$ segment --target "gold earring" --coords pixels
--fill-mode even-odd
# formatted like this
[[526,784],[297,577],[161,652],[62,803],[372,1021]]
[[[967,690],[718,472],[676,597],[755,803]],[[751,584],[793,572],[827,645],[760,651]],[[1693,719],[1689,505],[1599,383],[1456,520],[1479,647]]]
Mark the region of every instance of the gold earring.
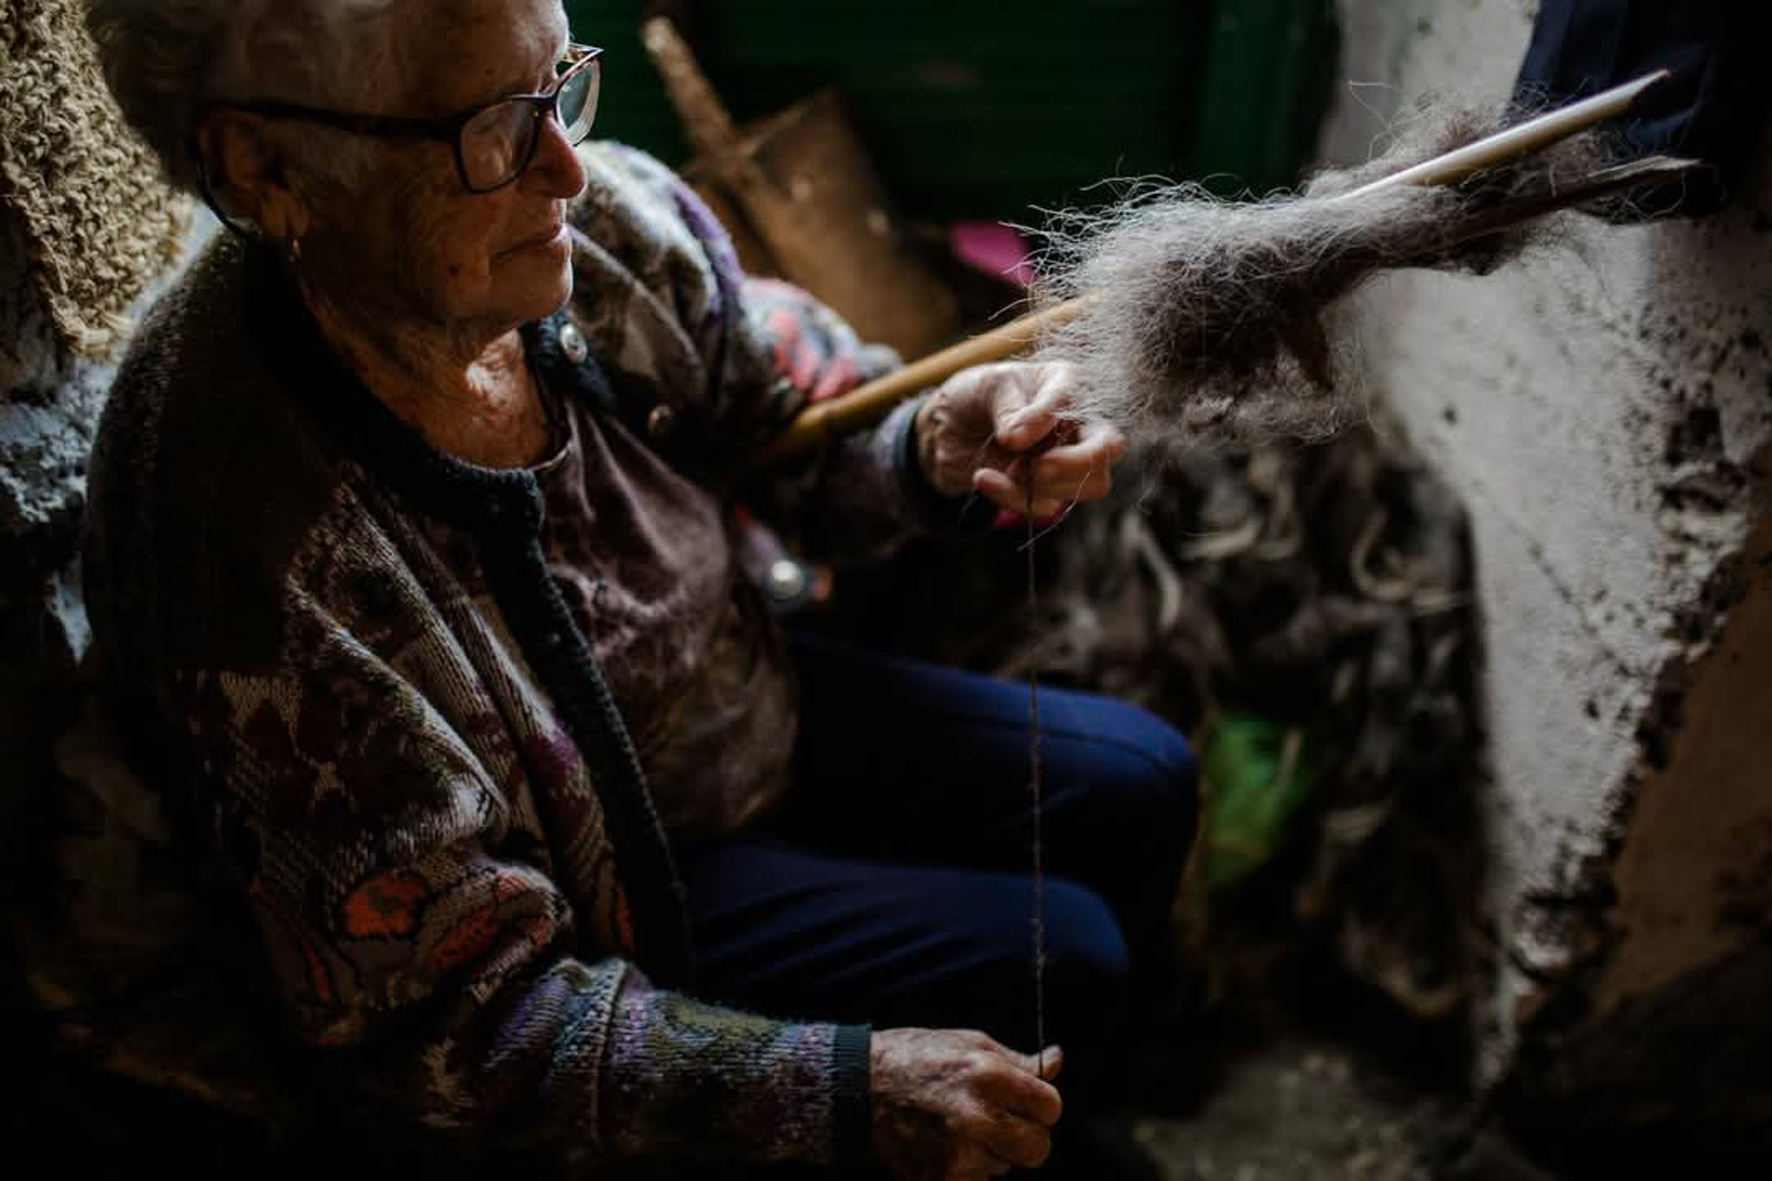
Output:
[[299,263],[302,258],[301,245],[299,235],[292,235],[288,240],[286,245],[288,258],[291,263]]

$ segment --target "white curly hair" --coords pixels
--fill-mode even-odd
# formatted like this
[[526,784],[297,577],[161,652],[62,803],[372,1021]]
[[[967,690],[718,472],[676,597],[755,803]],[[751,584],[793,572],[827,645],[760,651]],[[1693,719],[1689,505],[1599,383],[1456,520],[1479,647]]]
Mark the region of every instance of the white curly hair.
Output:
[[[193,193],[200,191],[201,169],[192,149],[192,131],[205,105],[218,101],[277,100],[318,106],[361,107],[399,83],[397,47],[403,12],[414,0],[86,0],[87,18],[109,86],[129,124],[148,142],[174,186]],[[279,128],[282,145],[313,168],[339,180],[350,172],[352,149],[330,142],[325,152],[301,149],[314,138],[313,128]]]

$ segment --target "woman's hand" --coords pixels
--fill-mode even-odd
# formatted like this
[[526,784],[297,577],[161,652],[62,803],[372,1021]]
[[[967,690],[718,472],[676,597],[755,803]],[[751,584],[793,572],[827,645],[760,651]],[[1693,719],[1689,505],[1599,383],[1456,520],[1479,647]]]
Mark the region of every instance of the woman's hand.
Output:
[[1047,1051],[1042,1076],[1035,1058],[1006,1049],[981,1032],[897,1028],[873,1033],[871,1049],[872,1141],[876,1157],[898,1181],[970,1181],[999,1176],[1013,1167],[1038,1168],[1050,1152],[1050,1132],[1063,1108],[1057,1089],[1051,1085],[1063,1062],[1057,1049]]
[[1067,363],[1004,362],[973,367],[950,378],[922,405],[917,417],[918,453],[926,478],[937,491],[952,498],[974,490],[1007,510],[1036,518],[1050,517],[1077,501],[1103,498],[1111,487],[1111,466],[1125,451],[1126,441],[1117,429],[1104,421],[1072,418],[1066,414],[1075,384],[1073,367]]

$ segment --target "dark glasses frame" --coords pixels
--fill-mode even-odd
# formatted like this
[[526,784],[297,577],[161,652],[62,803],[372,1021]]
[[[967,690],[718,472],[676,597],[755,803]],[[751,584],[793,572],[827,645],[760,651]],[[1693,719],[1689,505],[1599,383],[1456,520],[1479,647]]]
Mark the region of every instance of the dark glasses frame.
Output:
[[[517,181],[529,167],[540,141],[539,122],[550,114],[559,121],[559,97],[567,84],[589,69],[600,75],[602,48],[570,42],[562,61],[565,66],[545,92],[502,96],[450,116],[425,118],[367,115],[272,101],[215,105],[265,117],[307,121],[362,135],[427,140],[451,144],[459,177],[471,193],[490,193]],[[476,186],[471,182],[463,149],[463,130],[490,109],[512,103],[532,105],[536,127],[522,160],[515,162],[510,176],[491,186]],[[600,76],[593,77],[587,104],[591,114],[584,127],[586,136],[595,116],[600,90]]]

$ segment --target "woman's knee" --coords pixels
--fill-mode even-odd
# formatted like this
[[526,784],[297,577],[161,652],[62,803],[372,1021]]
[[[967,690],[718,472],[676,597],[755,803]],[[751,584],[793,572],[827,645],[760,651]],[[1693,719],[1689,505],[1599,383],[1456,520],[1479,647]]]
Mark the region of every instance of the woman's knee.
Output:
[[1048,986],[1055,995],[1094,1000],[1110,999],[1123,991],[1130,972],[1130,954],[1124,933],[1110,905],[1096,892],[1066,879],[1048,878],[1043,884],[1044,963]]
[[1061,878],[1046,882],[1046,950],[1044,984],[1046,1041],[1063,1046],[1067,1058],[1066,1076],[1073,1082],[1100,1075],[1118,1056],[1131,1011],[1131,959],[1125,935],[1107,903],[1095,892]]
[[1095,749],[1090,787],[1103,806],[1116,812],[1120,827],[1143,835],[1171,833],[1183,847],[1192,840],[1198,817],[1198,767],[1193,747],[1177,729],[1148,711],[1128,703],[1114,701],[1098,711],[1088,740]]

